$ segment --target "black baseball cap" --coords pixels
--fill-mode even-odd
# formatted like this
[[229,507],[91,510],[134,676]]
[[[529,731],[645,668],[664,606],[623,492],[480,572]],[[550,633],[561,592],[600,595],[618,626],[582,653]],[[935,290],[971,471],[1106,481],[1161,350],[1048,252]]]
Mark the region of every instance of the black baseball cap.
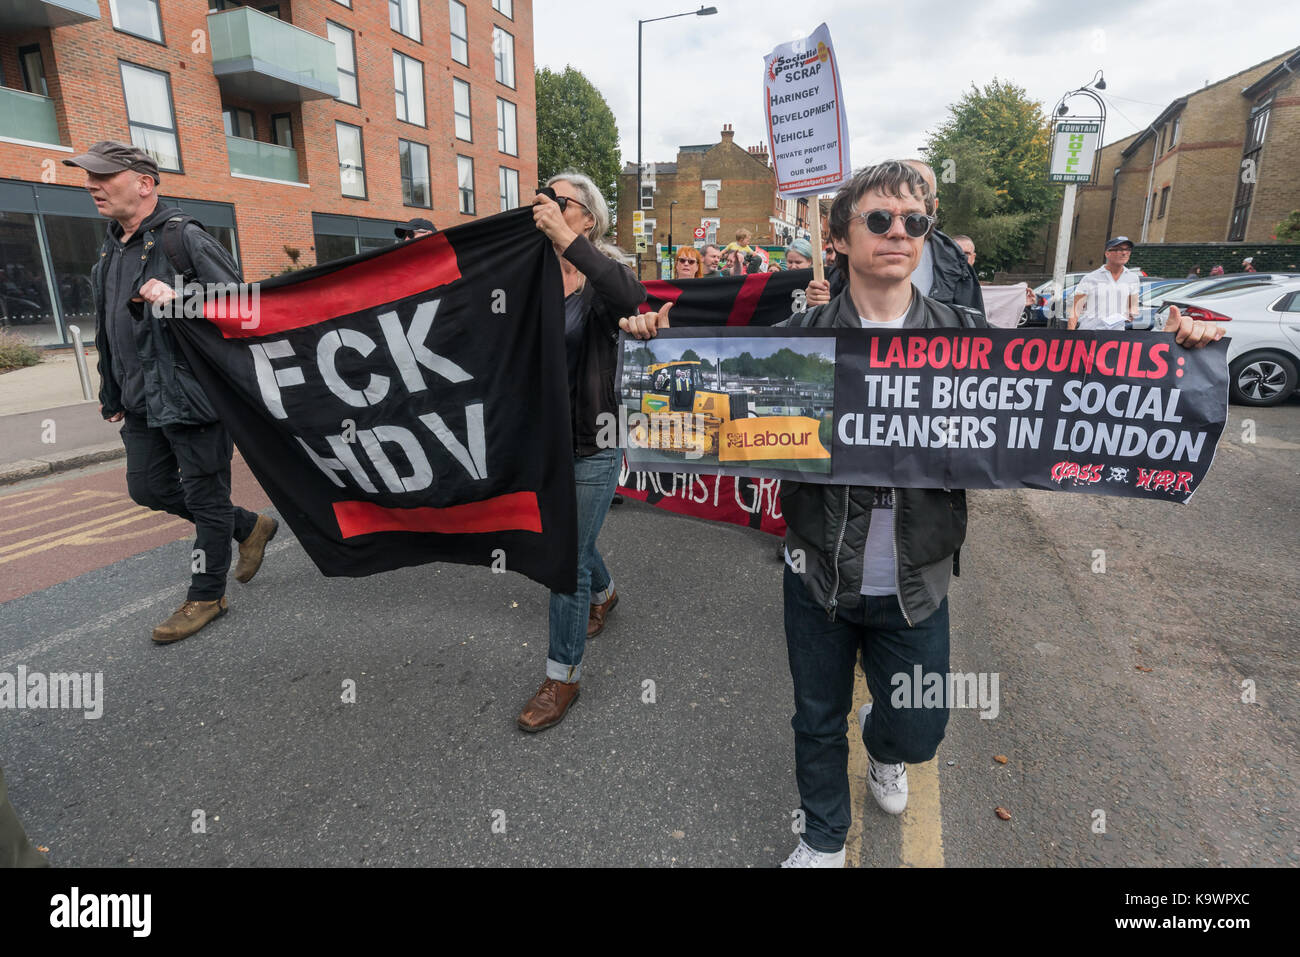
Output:
[[135,146],[113,141],[102,141],[94,144],[84,153],[62,161],[64,165],[79,167],[98,175],[111,175],[128,169],[152,176],[156,183],[160,183],[160,173],[156,161],[147,153]]
[[406,224],[395,228],[394,232],[397,238],[402,239],[406,238],[417,230],[422,229],[428,230],[432,233],[436,233],[437,229],[431,221],[425,218],[411,218]]
[[1135,245],[1127,236],[1115,236],[1108,240],[1105,246],[1105,250],[1108,251],[1122,245],[1127,245],[1131,248]]

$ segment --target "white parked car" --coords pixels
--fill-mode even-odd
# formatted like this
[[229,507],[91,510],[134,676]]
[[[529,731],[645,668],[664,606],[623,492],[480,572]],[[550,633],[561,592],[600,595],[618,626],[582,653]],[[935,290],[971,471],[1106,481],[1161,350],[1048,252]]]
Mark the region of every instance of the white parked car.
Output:
[[1245,405],[1270,406],[1282,403],[1296,390],[1300,376],[1300,278],[1289,278],[1282,281],[1231,292],[1181,300],[1175,291],[1164,304],[1177,304],[1184,313],[1196,318],[1224,324],[1228,341],[1229,390],[1232,401]]

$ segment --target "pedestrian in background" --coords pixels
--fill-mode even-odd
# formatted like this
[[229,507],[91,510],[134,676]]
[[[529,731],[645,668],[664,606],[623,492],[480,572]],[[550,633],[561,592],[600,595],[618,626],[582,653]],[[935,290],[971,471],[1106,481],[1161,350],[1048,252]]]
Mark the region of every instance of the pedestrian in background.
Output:
[[784,259],[786,268],[790,270],[801,269],[811,269],[813,264],[811,243],[806,239],[801,238],[793,241],[790,245],[786,247]]
[[1110,238],[1105,245],[1105,265],[1084,275],[1075,288],[1067,328],[1086,330],[1119,331],[1130,327],[1140,312],[1140,277],[1135,269],[1126,268],[1133,248],[1132,242],[1125,235]]
[[698,250],[691,246],[682,246],[677,249],[674,266],[674,279],[693,279],[703,277],[703,258]]
[[622,459],[621,449],[598,446],[599,420],[618,414],[615,384],[619,318],[635,311],[646,298],[645,289],[602,239],[609,227],[608,206],[594,182],[584,174],[568,170],[547,181],[556,198],[540,193],[532,200],[535,225],[550,239],[559,260],[563,277],[566,351],[576,487],[578,560],[577,587],[573,593],[550,592],[549,642],[544,681],[517,717],[518,728],[535,733],[560,723],[578,696],[586,641],[600,632],[619,599],[613,581],[595,544],[616,487]]
[[1215,265],[1211,270],[1209,274],[1210,277],[1220,276],[1226,274],[1223,265]]

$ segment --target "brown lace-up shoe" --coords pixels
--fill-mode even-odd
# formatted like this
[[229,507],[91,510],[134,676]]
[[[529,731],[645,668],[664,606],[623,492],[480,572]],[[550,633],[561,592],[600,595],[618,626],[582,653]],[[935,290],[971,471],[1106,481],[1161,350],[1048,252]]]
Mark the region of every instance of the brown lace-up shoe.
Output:
[[520,729],[529,732],[537,732],[551,727],[561,722],[565,716],[569,707],[579,696],[579,682],[567,683],[547,678],[526,705],[516,721]]
[[278,522],[269,516],[259,514],[254,528],[246,540],[238,544],[239,557],[235,573],[235,579],[241,583],[248,583],[258,571],[263,561],[266,546],[275,535],[278,529]]
[[225,595],[218,600],[206,601],[187,601],[164,622],[155,628],[152,635],[153,641],[157,643],[168,643],[180,640],[193,635],[213,620],[225,614],[228,610],[228,601]]
[[587,639],[595,637],[604,628],[607,615],[616,607],[619,599],[615,590],[603,604],[590,604],[587,632]]

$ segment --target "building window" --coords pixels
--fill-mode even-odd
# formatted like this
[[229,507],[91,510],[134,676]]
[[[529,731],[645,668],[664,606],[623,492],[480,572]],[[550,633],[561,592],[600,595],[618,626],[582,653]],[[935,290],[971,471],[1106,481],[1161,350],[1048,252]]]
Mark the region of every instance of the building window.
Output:
[[431,207],[428,147],[424,145],[399,139],[399,160],[403,199],[403,203],[410,206]]
[[498,136],[498,151],[511,155],[518,155],[517,140],[516,105],[498,97],[497,102]]
[[181,161],[172,105],[170,82],[168,74],[120,61],[121,75],[132,143],[152,155],[161,170],[182,173]]
[[340,93],[337,100],[353,105],[359,105],[356,61],[353,31],[327,20],[327,37],[335,47]]
[[1253,108],[1248,124],[1242,159],[1237,171],[1238,181],[1228,236],[1230,242],[1243,241],[1248,221],[1254,187],[1259,175],[1259,158],[1269,122],[1272,102],[1271,98]]
[[336,121],[336,133],[339,158],[341,190],[343,196],[366,199],[366,188],[362,131],[360,127]]
[[1180,117],[1175,118],[1167,147],[1167,151],[1173,149],[1177,142],[1180,130],[1181,120],[1181,115]]
[[1164,186],[1160,193],[1160,197],[1159,208],[1157,218],[1162,218],[1165,216],[1169,195],[1171,190],[1171,186]]
[[456,0],[449,0],[451,55],[453,60],[468,66],[468,35],[466,9],[464,5]]
[[513,20],[513,0],[492,0],[492,8],[507,18]]
[[338,3],[343,6],[351,9],[351,0],[334,0],[334,2]]
[[419,9],[417,0],[389,0],[390,24],[392,29],[418,42],[421,38],[420,29]]
[[514,51],[514,39],[512,35],[498,27],[494,27],[493,34],[493,48],[495,60],[495,77],[497,81],[511,88],[515,88]]
[[292,149],[293,145],[292,118],[291,114],[282,113],[271,115],[272,141],[277,145]]
[[519,174],[517,170],[501,167],[499,173],[500,210],[505,211],[519,207]]
[[641,196],[640,209],[650,209],[654,207],[654,185],[642,183],[641,188]]
[[458,183],[459,195],[459,211],[463,214],[473,215],[475,211],[474,188],[474,171],[472,158],[464,156],[457,156]]
[[17,52],[22,76],[23,89],[27,92],[48,97],[48,86],[43,65],[43,59],[40,46],[36,44],[20,47]]
[[460,79],[453,79],[453,104],[455,124],[455,137],[467,141],[472,141],[472,125],[470,103],[470,84]]
[[223,123],[226,135],[244,138],[252,140],[256,139],[253,113],[246,109],[228,107],[223,109]]
[[1162,126],[1159,133],[1156,151],[1157,156],[1164,154],[1165,135],[1167,130],[1167,127]]
[[163,43],[163,37],[158,0],[110,0],[110,11],[114,28],[159,43]]
[[704,209],[718,209],[718,196],[720,188],[720,181],[705,181],[702,185],[704,193]]
[[421,126],[425,125],[423,66],[421,62],[394,51],[393,58],[396,110],[397,119]]

